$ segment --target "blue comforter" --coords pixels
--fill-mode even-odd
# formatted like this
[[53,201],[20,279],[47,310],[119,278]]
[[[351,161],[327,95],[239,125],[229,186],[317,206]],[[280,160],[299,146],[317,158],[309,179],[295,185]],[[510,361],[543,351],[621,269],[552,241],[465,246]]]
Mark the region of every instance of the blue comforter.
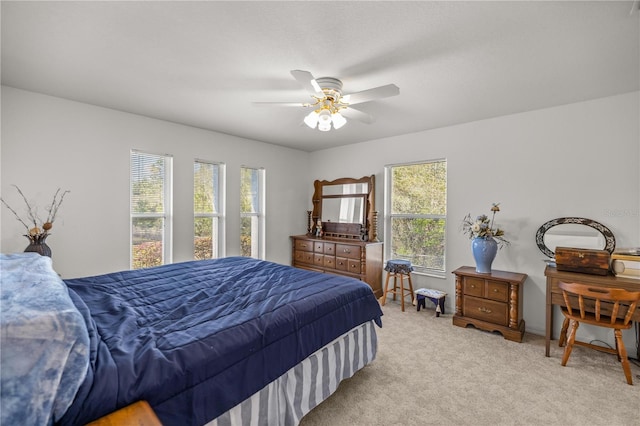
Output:
[[343,277],[313,272],[244,257],[231,257],[223,259],[187,262],[146,269],[65,281],[72,299],[85,319],[90,339],[90,367],[72,405],[61,420],[61,424],[83,424],[138,400],[147,400],[165,425],[199,425],[208,422],[253,394],[321,347],[352,328],[373,319],[381,326],[381,309],[367,283]]

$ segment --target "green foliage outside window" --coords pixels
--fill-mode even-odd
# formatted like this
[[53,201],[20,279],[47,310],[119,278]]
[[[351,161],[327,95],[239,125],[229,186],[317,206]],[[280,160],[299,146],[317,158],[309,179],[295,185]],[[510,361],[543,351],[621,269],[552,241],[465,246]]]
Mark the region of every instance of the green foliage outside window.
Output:
[[210,216],[197,216],[198,215],[209,215],[218,213],[218,200],[217,196],[219,165],[201,162],[196,161],[194,164],[194,213],[197,215],[194,219],[194,259],[199,260],[214,258],[214,244],[218,243],[213,239],[214,231],[214,225],[217,224],[217,218]]
[[250,168],[241,168],[241,196],[240,200],[241,206],[240,250],[241,256],[251,257],[253,253],[257,252],[256,246],[258,242],[259,237],[258,233],[259,225],[257,213],[259,212],[259,170]]
[[163,241],[164,219],[160,217],[151,217],[155,215],[162,215],[164,211],[165,157],[135,152],[131,156],[132,165],[131,178],[131,203],[132,213],[138,215],[149,215],[145,217],[133,217],[132,222],[132,267],[135,269],[161,265],[163,261],[163,252],[162,247]]
[[392,186],[391,191],[391,258],[410,260],[415,267],[443,271],[445,254],[446,198],[446,161],[431,162],[399,166],[392,166],[391,171]]

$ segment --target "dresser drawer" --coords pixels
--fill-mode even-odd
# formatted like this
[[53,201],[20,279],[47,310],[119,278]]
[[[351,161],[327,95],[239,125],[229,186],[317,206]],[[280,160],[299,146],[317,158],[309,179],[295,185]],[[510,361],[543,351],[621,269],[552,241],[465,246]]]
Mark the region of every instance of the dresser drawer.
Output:
[[346,271],[348,270],[348,259],[346,258],[340,257],[336,257],[336,260],[335,267],[337,270]]
[[335,268],[336,264],[336,260],[335,256],[323,255],[323,266],[329,268]]
[[324,243],[322,242],[317,242],[317,241],[313,243],[313,248],[315,252],[319,253],[323,253],[324,249]]
[[486,285],[487,287],[487,292],[486,297],[493,300],[504,302],[508,302],[508,285],[503,282],[491,281],[487,281]]
[[336,244],[336,256],[354,259],[360,259],[361,254],[361,250],[360,246],[351,245],[343,244]]
[[311,252],[300,250],[296,250],[295,253],[295,260],[298,262],[313,264],[313,253]]
[[348,272],[355,273],[359,274],[361,271],[361,265],[360,260],[352,259],[348,259]]
[[296,250],[309,251],[313,251],[313,243],[309,241],[305,240],[295,240],[295,248]]
[[464,284],[463,291],[465,295],[480,297],[484,297],[484,280],[476,278],[466,277],[464,280]]
[[331,255],[335,255],[335,243],[329,243],[325,242],[324,244],[323,251],[326,254]]
[[470,296],[466,296],[463,301],[463,308],[464,316],[478,319],[504,326],[508,326],[508,304]]
[[313,261],[314,265],[323,266],[324,264],[324,255],[320,253],[313,253]]

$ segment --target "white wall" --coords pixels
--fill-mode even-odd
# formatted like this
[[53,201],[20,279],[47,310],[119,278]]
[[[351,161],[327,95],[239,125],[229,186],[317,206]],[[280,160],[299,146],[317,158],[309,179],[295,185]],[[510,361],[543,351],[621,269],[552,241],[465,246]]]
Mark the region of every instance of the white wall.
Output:
[[[544,256],[535,245],[535,232],[542,224],[553,218],[571,216],[590,218],[608,226],[616,237],[618,247],[640,247],[640,122],[639,91],[614,97],[507,116],[344,147],[314,152],[311,156],[311,175],[319,179],[332,179],[345,176],[357,177],[376,174],[376,207],[380,214],[380,234],[382,234],[383,194],[383,171],[384,165],[442,158],[447,158],[448,170],[446,280],[418,275],[414,279],[414,286],[439,289],[448,292],[447,308],[452,309],[454,302],[454,278],[450,272],[463,265],[474,265],[469,242],[458,229],[465,214],[488,214],[492,202],[500,202],[501,210],[495,220],[504,227],[512,244],[499,252],[493,265],[495,269],[526,273],[523,314],[528,331],[544,335],[546,281],[544,275]],[[635,345],[634,338],[628,345],[632,352]]]
[[[576,216],[597,220],[610,228],[616,237],[618,247],[640,247],[640,92],[492,119],[322,151],[307,153],[15,89],[2,87],[1,196],[15,204],[21,204],[10,184],[15,184],[44,206],[58,187],[71,189],[48,240],[53,250],[54,267],[65,277],[89,275],[129,268],[129,152],[131,148],[174,154],[175,222],[175,261],[190,260],[192,251],[192,162],[194,158],[226,162],[229,188],[239,187],[239,166],[264,166],[267,171],[267,259],[283,263],[290,263],[290,235],[306,231],[306,210],[311,208],[312,180],[377,175],[377,211],[383,212],[383,165],[440,158],[448,160],[448,210],[446,279],[416,276],[414,285],[448,291],[447,309],[453,311],[454,279],[450,273],[460,265],[473,265],[469,242],[458,228],[463,215],[487,213],[492,202],[500,202],[502,211],[496,216],[513,245],[499,252],[493,268],[526,273],[523,314],[528,332],[545,334],[545,284],[543,256],[533,241],[538,226],[555,217]],[[1,209],[0,248],[3,253],[21,251],[28,245],[21,226],[5,208]],[[229,190],[227,202],[228,224],[227,255],[239,254],[239,201],[235,192]],[[584,327],[580,332],[611,342],[610,337]],[[631,354],[636,341],[629,331],[624,337]]]
[[[65,278],[99,274],[129,268],[129,161],[131,148],[157,153],[173,154],[174,161],[174,262],[193,260],[193,162],[195,158],[227,163],[227,188],[240,188],[240,166],[265,167],[268,196],[266,200],[267,259],[289,265],[291,257],[289,235],[303,233],[306,229],[306,211],[310,183],[300,177],[308,174],[308,153],[112,110],[2,86],[2,115],[1,180],[2,196],[14,209],[23,209],[24,204],[11,184],[17,184],[34,204],[39,205],[42,213],[58,187],[72,190],[64,200],[47,243],[52,247],[54,267]],[[0,248],[3,253],[23,251],[28,244],[23,227],[5,207],[1,208]],[[239,191],[228,190],[227,195],[227,255],[239,255]]]

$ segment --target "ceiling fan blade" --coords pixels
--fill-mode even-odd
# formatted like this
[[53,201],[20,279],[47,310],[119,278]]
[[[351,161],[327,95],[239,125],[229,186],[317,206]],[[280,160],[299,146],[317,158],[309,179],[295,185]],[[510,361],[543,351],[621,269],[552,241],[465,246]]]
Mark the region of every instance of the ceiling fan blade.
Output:
[[343,116],[347,118],[359,121],[367,124],[371,124],[375,121],[374,117],[369,114],[352,107],[348,107],[340,111]]
[[294,107],[303,107],[307,106],[307,104],[300,102],[254,102],[252,103],[256,106],[273,106]]
[[351,105],[361,103],[367,102],[373,100],[399,95],[399,88],[394,84],[390,84],[362,91],[349,94],[342,96],[342,101]]
[[314,77],[310,72],[302,70],[292,70],[291,74],[311,95],[323,97],[324,95],[320,87],[316,81]]

